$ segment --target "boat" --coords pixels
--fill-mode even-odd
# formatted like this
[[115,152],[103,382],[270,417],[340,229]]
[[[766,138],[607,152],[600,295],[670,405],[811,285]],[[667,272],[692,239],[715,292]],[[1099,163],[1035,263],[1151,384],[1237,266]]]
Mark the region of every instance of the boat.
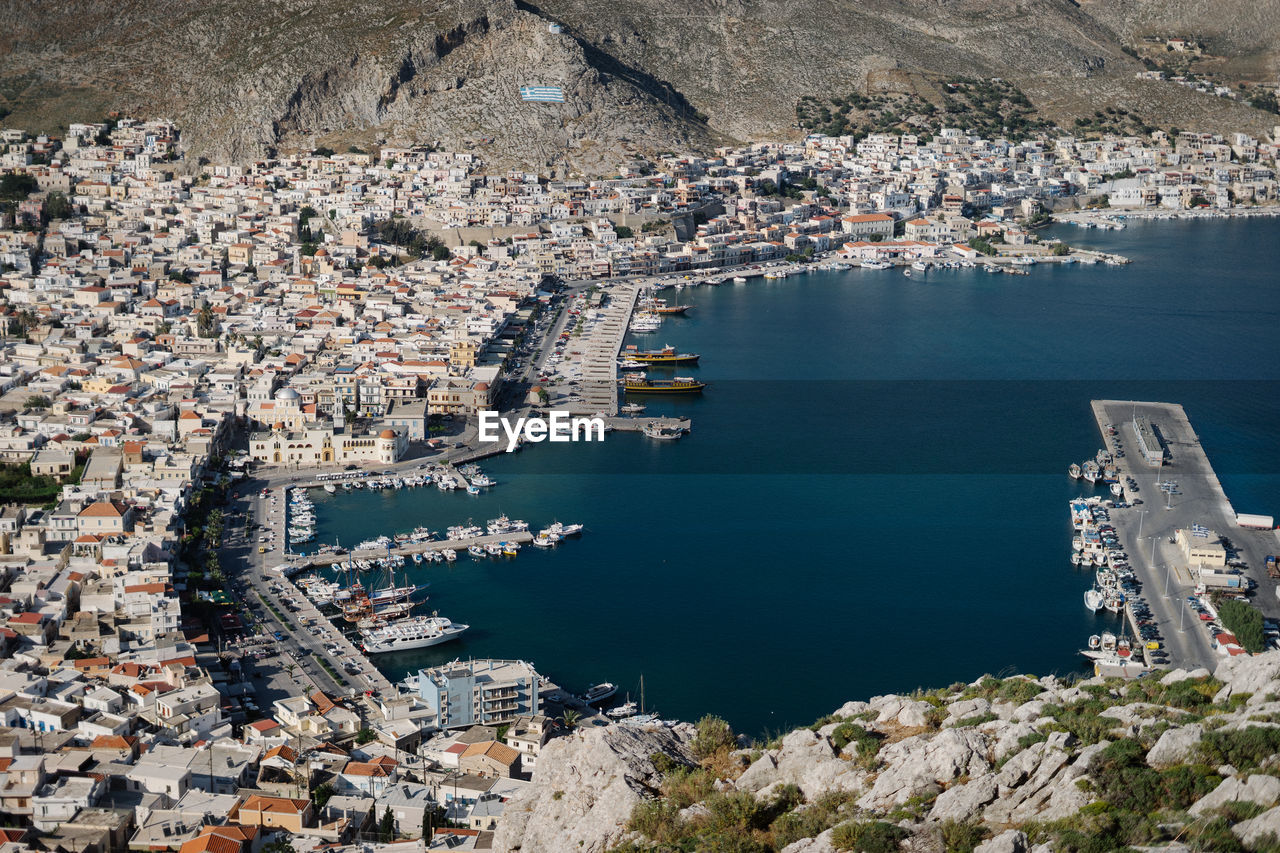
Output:
[[1110,490],[1113,496],[1117,497],[1121,497],[1123,494],[1123,486],[1119,483],[1112,483],[1110,486]]
[[860,263],[860,268],[875,270],[881,270],[888,269],[893,265],[887,261],[879,260],[865,260]]
[[910,269],[904,269],[902,274],[906,277],[911,277],[911,273]]
[[443,549],[443,552],[434,552],[437,553],[442,553],[445,560],[449,562],[454,562],[457,558],[457,551],[454,549]]
[[326,492],[330,494],[336,494],[337,488],[334,484],[330,483],[326,483],[323,487]]
[[1099,477],[1100,472],[1096,463],[1091,460],[1085,463],[1082,469],[1082,475],[1083,479],[1092,485],[1096,483]]
[[645,405],[638,403],[627,403],[621,407],[620,411],[624,414],[638,414],[643,413],[646,409]]
[[733,276],[732,281],[736,284],[741,284],[747,282],[747,278],[742,276]]
[[1069,467],[1068,472],[1070,477],[1077,480],[1081,478],[1082,473],[1080,465],[1076,463],[1072,463]]
[[604,682],[590,687],[581,697],[582,701],[587,704],[595,704],[611,698],[617,691],[617,686],[608,682]]
[[639,350],[635,345],[630,345],[622,352],[620,357],[626,361],[636,362],[644,364],[683,365],[692,365],[698,363],[700,356],[695,353],[680,353],[673,346],[667,345],[657,350]]
[[623,378],[623,390],[628,393],[655,394],[693,394],[702,393],[707,384],[688,377],[676,377],[672,379],[649,379],[645,376],[633,374]]
[[679,427],[665,426],[654,421],[643,426],[641,431],[645,436],[660,440],[675,440],[683,437],[686,432],[685,428]]
[[1075,566],[1081,566],[1083,559],[1082,555],[1078,552],[1073,552],[1071,556],[1071,563]]
[[1088,643],[1088,648],[1092,650],[1100,649],[1101,637],[1097,634],[1089,636]]
[[621,719],[633,716],[638,712],[638,703],[628,700],[622,704],[606,711],[606,715],[613,719]]
[[1084,601],[1086,608],[1091,611],[1095,612],[1103,606],[1104,600],[1103,594],[1097,588],[1092,588],[1084,592]]
[[1011,262],[1012,264],[1018,266],[1031,266],[1036,264],[1037,262],[1034,257],[1026,256],[1017,256]]
[[487,556],[487,552],[483,546],[473,544],[467,548],[469,554],[473,557],[481,558]]
[[911,264],[911,268],[919,272],[926,273],[929,271],[929,263],[920,260],[916,260]]
[[448,618],[432,615],[399,620],[379,627],[360,631],[362,650],[369,654],[412,650],[436,645],[455,639],[468,629],[469,625],[452,623]]

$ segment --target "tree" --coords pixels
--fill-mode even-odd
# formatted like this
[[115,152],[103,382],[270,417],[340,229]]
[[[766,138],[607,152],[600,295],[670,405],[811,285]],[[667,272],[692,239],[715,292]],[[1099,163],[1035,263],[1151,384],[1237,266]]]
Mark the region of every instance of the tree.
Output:
[[442,245],[436,245],[431,251],[432,260],[439,261],[447,260],[453,256],[451,252],[446,246]]
[[316,808],[321,809],[335,793],[333,786],[327,782],[325,782],[316,787],[312,792],[311,798]]
[[380,821],[379,828],[379,838],[382,843],[389,843],[395,838],[395,819],[390,806],[387,806]]
[[1067,256],[1071,251],[1070,247],[1065,243],[1059,242],[1053,246],[1052,251],[1053,256]]
[[633,229],[624,225],[617,225],[614,229],[619,239],[631,239],[634,235]]
[[579,724],[581,716],[580,713],[572,709],[566,709],[563,713],[560,719],[560,723],[565,729],[570,730],[574,729]]
[[212,308],[206,303],[199,311],[197,317],[197,332],[199,337],[206,338],[211,338],[216,336],[216,324]]
[[25,400],[23,404],[23,409],[43,408],[47,408],[53,404],[50,398],[44,395],[33,395]]
[[294,849],[289,838],[286,836],[263,846],[261,853],[295,853]]
[[372,729],[366,728],[361,728],[357,734],[355,739],[357,744],[364,745],[376,739],[376,734]]
[[0,199],[10,201],[21,201],[37,189],[36,179],[30,175],[14,173],[8,173],[0,177]]
[[59,191],[54,191],[49,193],[45,201],[44,208],[45,217],[49,220],[59,220],[64,219],[71,215],[73,211],[71,206],[65,194]]

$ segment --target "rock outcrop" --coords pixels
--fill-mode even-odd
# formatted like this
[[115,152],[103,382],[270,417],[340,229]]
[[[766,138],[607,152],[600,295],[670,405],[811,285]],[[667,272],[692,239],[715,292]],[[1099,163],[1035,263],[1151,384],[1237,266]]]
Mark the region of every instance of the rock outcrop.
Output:
[[[1167,778],[1172,786],[1149,802],[1154,830],[1193,835],[1212,818],[1227,815],[1236,835],[1249,850],[1280,830],[1280,765],[1270,732],[1280,727],[1280,652],[1225,663],[1213,673],[1176,671],[1137,683],[1091,679],[1069,686],[1054,679],[984,679],[959,689],[912,696],[884,696],[847,703],[817,727],[792,731],[765,749],[733,751],[705,781],[705,802],[682,801],[672,813],[676,828],[693,834],[725,817],[724,797],[743,797],[768,811],[791,798],[807,837],[783,834],[777,848],[790,853],[835,853],[850,836],[847,825],[883,821],[894,831],[915,837],[909,849],[935,849],[943,826],[984,826],[986,838],[973,849],[987,853],[1047,853],[1054,844],[1032,845],[1022,827],[1080,821],[1081,832],[1091,831],[1087,816],[1118,808],[1114,798],[1127,796],[1116,779],[1139,779],[1153,791]],[[622,725],[576,733],[549,744],[540,757],[534,785],[511,801],[496,839],[496,850],[606,850],[627,840],[645,841],[628,823],[638,803],[662,798],[666,776],[654,763],[655,752],[670,756],[658,762],[668,773],[672,763],[695,769],[692,726]],[[1191,707],[1198,722],[1188,722]]]
[[583,729],[549,743],[540,755],[536,783],[513,798],[507,806],[495,840],[496,849],[533,853],[556,850],[580,850],[586,853],[600,853],[621,838],[634,807],[644,797],[652,797],[659,788],[661,775],[650,756],[663,753],[679,763],[694,763],[688,745],[693,733],[691,726],[648,726],[615,726]]

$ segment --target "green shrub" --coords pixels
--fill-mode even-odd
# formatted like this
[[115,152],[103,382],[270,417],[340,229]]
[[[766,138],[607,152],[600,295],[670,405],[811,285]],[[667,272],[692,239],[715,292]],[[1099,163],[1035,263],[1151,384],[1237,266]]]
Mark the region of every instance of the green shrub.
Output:
[[998,696],[1001,700],[1020,705],[1035,698],[1044,692],[1044,687],[1035,681],[1016,677],[1007,679],[1000,686]]
[[908,832],[892,824],[881,821],[853,822],[841,824],[833,829],[832,840],[836,848],[862,853],[896,853],[899,849],[902,840],[909,836]]
[[853,754],[857,764],[865,769],[872,769],[875,765],[876,760],[883,738],[879,733],[872,732],[854,723],[843,723],[832,732],[831,740],[837,751],[844,751],[847,746],[852,743],[856,744]]
[[941,839],[945,853],[972,853],[975,847],[990,834],[981,824],[974,821],[958,821],[949,819],[942,822],[940,826]]
[[1189,826],[1184,839],[1192,851],[1213,851],[1213,853],[1244,853],[1244,847],[1231,830],[1231,823],[1225,818],[1219,817],[1205,823],[1194,823]]
[[634,808],[627,826],[628,830],[638,832],[650,839],[663,843],[677,842],[683,834],[683,822],[678,813],[679,809],[670,801],[665,799],[641,800]]
[[990,712],[979,714],[957,720],[953,725],[954,728],[958,728],[971,727],[995,720],[999,718],[997,714]]
[[669,755],[659,752],[655,752],[649,756],[651,762],[659,773],[666,775],[683,766],[680,762]]
[[673,801],[678,808],[683,808],[705,799],[714,789],[715,775],[704,768],[695,768],[679,767],[668,774],[662,781],[661,788],[663,796]]
[[694,754],[700,761],[705,760],[719,753],[729,751],[737,747],[736,737],[728,723],[721,718],[707,714],[697,723],[695,736],[690,745]]
[[1204,762],[1214,766],[1229,764],[1242,772],[1259,768],[1280,751],[1280,729],[1250,726],[1242,730],[1218,731],[1206,732],[1201,741],[1200,748]]
[[840,810],[854,799],[853,795],[845,792],[829,792],[820,796],[812,803],[801,809],[783,814],[776,818],[770,827],[774,846],[779,849],[804,838],[812,838],[830,828],[840,821]]

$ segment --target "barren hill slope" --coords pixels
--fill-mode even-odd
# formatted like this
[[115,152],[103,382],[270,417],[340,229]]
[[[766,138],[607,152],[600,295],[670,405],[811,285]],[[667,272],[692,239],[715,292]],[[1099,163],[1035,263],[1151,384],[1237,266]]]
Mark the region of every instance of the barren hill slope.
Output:
[[[1177,116],[1181,126],[1213,125],[1259,131],[1272,122],[1260,112],[1162,85],[1141,87],[1132,78],[1141,65],[1121,51],[1121,40],[1143,32],[1162,4],[1108,0],[925,0],[633,0],[622,4],[581,0],[437,0],[280,0],[218,0],[198,5],[172,0],[138,0],[108,4],[83,0],[56,0],[42,4],[10,3],[0,8],[0,102],[12,126],[53,130],[70,122],[98,119],[109,110],[177,119],[193,152],[215,158],[249,158],[283,147],[433,141],[455,148],[472,147],[489,161],[543,168],[560,159],[584,171],[606,170],[627,154],[792,134],[800,96],[910,89],[943,75],[1001,76],[1013,80],[1059,121],[1137,96],[1149,111]],[[1247,26],[1261,11],[1219,41],[1255,62],[1274,23]],[[1206,29],[1217,16],[1207,1],[1177,0],[1177,27]],[[523,84],[561,85],[568,101],[563,105],[523,104],[517,90]],[[1167,124],[1167,116],[1149,115],[1151,124]],[[550,32],[551,21],[565,25],[564,34]]]

